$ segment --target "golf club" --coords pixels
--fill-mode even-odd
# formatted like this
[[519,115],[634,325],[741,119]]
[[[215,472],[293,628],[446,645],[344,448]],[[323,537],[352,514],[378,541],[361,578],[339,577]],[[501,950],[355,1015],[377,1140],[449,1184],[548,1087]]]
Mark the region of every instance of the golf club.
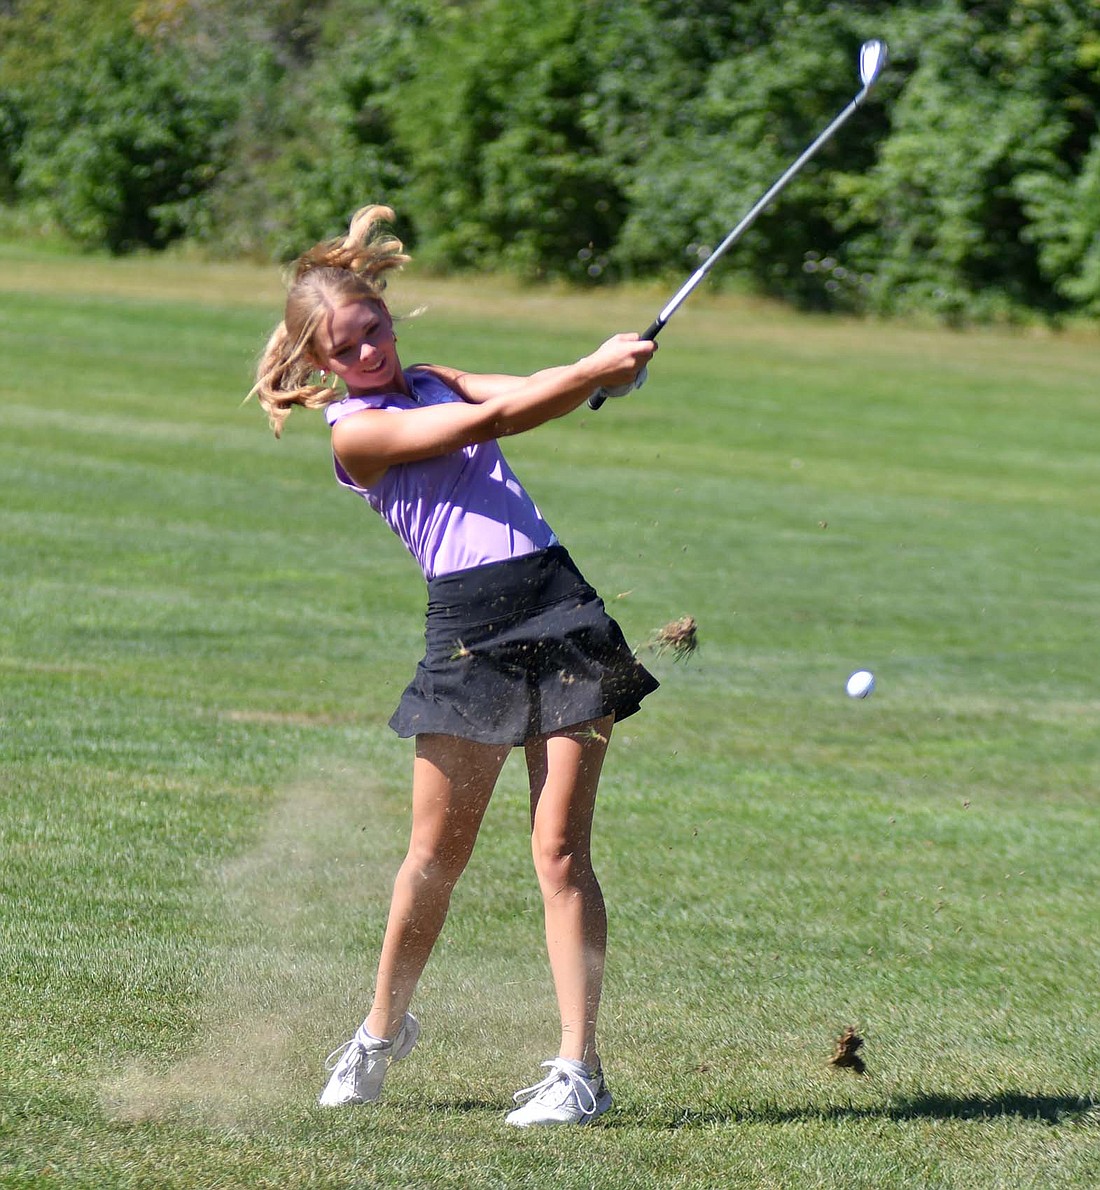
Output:
[[[859,71],[862,88],[852,100],[774,183],[664,307],[655,320],[641,335],[641,339],[654,340],[671,317],[727,250],[738,241],[759,215],[819,150],[864,102],[888,60],[886,43],[876,39],[864,42],[859,51]],[[589,398],[588,405],[594,410],[599,409],[608,396],[625,394],[635,384],[617,389],[600,389]]]

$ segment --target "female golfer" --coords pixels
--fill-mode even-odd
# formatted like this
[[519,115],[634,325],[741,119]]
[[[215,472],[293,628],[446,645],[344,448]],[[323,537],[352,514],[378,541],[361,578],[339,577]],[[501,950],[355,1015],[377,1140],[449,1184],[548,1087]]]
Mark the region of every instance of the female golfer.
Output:
[[[293,405],[324,409],[331,428],[336,478],[379,512],[421,566],[428,583],[426,653],[390,722],[400,737],[415,737],[410,845],[395,882],[370,1011],[353,1038],[329,1057],[331,1076],[319,1099],[325,1107],[376,1101],[389,1065],[411,1053],[420,1030],[409,1004],[447,913],[452,892],[470,856],[494,786],[510,749],[523,744],[529,776],[533,857],[544,904],[546,940],[561,1024],[561,1045],[543,1080],[517,1094],[508,1122],[519,1126],[589,1122],[611,1106],[597,1051],[596,1026],[604,966],[607,916],[590,857],[590,834],[601,767],[615,721],[633,713],[658,683],[634,658],[621,633],[510,469],[495,440],[525,431],[577,409],[597,388],[630,385],[656,348],[634,334],[618,334],[578,361],[523,377],[473,374],[434,364],[402,369],[392,319],[382,296],[387,272],[407,262],[401,242],[378,228],[395,217],[389,207],[372,206],[358,211],[346,237],[320,243],[297,259],[283,317],[264,350],[254,391],[278,436]],[[346,397],[329,385],[329,374],[344,383]]]

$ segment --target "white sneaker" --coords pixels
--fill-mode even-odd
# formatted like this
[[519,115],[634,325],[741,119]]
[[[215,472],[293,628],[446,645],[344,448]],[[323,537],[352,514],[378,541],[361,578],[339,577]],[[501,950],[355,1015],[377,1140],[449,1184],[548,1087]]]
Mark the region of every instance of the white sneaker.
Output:
[[361,1028],[353,1038],[328,1056],[324,1067],[332,1074],[319,1099],[319,1105],[326,1107],[357,1105],[376,1101],[380,1096],[385,1075],[390,1063],[399,1061],[408,1055],[417,1043],[420,1031],[417,1019],[408,1012],[393,1041],[380,1041],[372,1037]]
[[551,1072],[541,1082],[515,1093],[514,1100],[521,1105],[506,1116],[506,1123],[520,1127],[560,1124],[590,1123],[612,1106],[612,1100],[599,1065],[591,1074],[581,1062],[558,1057],[540,1064]]

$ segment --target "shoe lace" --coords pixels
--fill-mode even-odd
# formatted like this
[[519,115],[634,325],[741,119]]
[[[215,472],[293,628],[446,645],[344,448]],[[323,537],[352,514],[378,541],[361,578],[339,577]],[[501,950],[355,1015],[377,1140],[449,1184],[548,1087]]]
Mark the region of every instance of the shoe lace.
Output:
[[541,1063],[542,1067],[550,1069],[550,1073],[539,1082],[514,1093],[513,1098],[517,1104],[545,1096],[549,1098],[548,1092],[555,1088],[567,1092],[558,1099],[559,1104],[571,1093],[575,1096],[580,1111],[585,1115],[593,1115],[597,1107],[597,1100],[590,1084],[598,1080],[598,1073],[594,1079],[586,1078],[571,1067],[556,1059]]
[[331,1073],[353,1049],[358,1052],[352,1056],[349,1062],[349,1068],[353,1068],[359,1065],[366,1053],[354,1037],[327,1055],[325,1062],[325,1071]]
[[396,1041],[401,1039],[405,1030],[404,1024],[395,1042],[381,1042],[372,1048],[366,1047],[354,1036],[329,1054],[325,1062],[325,1070],[331,1073],[342,1063],[349,1051],[353,1051],[348,1059],[348,1071],[355,1070],[367,1059],[382,1058],[388,1062]]

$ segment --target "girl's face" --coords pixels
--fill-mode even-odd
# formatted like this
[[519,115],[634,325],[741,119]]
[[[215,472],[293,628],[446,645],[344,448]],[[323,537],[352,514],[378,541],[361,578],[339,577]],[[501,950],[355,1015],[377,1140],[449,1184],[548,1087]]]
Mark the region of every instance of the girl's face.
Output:
[[343,380],[350,396],[360,396],[405,390],[405,384],[396,349],[396,339],[390,314],[383,303],[368,299],[361,299],[338,307],[319,327],[314,342],[318,366]]

